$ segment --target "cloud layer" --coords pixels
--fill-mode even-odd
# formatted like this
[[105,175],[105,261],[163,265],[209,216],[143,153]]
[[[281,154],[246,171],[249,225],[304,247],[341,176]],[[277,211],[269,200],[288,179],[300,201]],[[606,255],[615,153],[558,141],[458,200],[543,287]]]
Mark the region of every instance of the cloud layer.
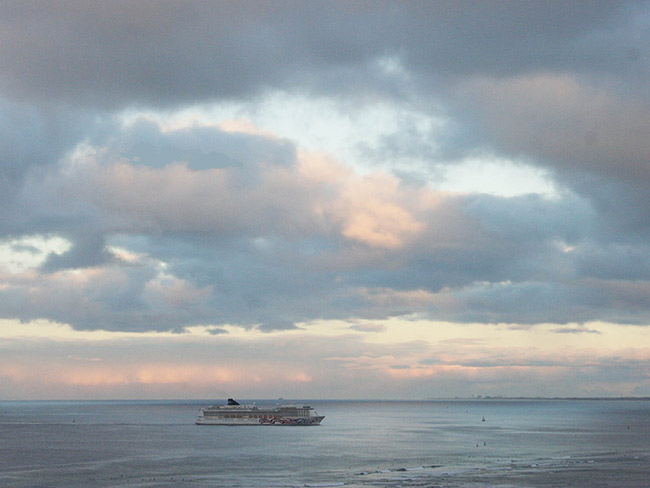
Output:
[[[426,3],[360,2],[258,3],[114,2],[103,4],[70,1],[44,5],[4,1],[0,10],[0,316],[11,321],[50,320],[80,330],[185,332],[196,326],[208,326],[217,340],[232,334],[232,327],[271,334],[301,332],[320,320],[381,321],[395,317],[453,323],[507,324],[524,328],[555,323],[556,338],[588,333],[582,324],[600,321],[624,326],[650,324],[650,205],[647,189],[650,184],[650,4],[646,2],[528,2]],[[420,357],[406,362],[406,351],[390,371],[391,377],[426,376],[443,366]],[[370,337],[383,328],[366,324],[356,331]],[[531,181],[519,189],[514,173]],[[476,167],[484,182],[469,182]]]

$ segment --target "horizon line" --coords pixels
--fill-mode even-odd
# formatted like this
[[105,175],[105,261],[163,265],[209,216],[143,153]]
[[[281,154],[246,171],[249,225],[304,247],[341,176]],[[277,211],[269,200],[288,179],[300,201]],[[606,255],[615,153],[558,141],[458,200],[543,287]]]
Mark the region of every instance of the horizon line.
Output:
[[[551,397],[535,396],[483,396],[461,397],[449,397],[411,398],[380,399],[376,398],[282,398],[239,398],[240,401],[261,402],[286,402],[297,401],[304,402],[308,401],[351,402],[424,402],[447,401],[469,401],[502,400],[531,400],[558,401],[565,400],[578,401],[619,400],[650,401],[650,396],[593,396],[569,397],[555,396]],[[78,399],[71,398],[69,399],[0,399],[0,403],[19,402],[167,402],[192,402],[214,401],[222,399],[210,398],[90,398]]]

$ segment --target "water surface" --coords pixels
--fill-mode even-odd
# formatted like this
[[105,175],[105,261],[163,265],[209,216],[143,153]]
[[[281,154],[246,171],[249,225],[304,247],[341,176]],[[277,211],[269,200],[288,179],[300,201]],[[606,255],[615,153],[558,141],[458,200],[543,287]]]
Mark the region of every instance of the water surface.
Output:
[[309,427],[265,426],[197,426],[193,422],[199,408],[215,402],[149,401],[46,402],[0,402],[0,486],[25,487],[134,487],[191,486],[276,487],[323,486],[376,487],[636,487],[650,486],[650,401],[635,400],[462,400],[407,402],[345,401],[308,401],[325,417],[322,425]]

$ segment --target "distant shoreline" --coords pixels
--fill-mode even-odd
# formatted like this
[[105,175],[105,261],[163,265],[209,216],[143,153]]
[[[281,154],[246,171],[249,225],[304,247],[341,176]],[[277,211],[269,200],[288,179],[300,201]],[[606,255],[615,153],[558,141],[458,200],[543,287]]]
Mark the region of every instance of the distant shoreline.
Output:
[[429,398],[425,401],[448,400],[460,400],[464,401],[469,400],[545,400],[560,400],[583,401],[622,400],[620,401],[631,400],[639,400],[646,401],[650,400],[650,396],[635,396],[613,397],[524,397],[526,396],[518,397],[494,396],[477,396],[475,397],[464,397],[442,398]]

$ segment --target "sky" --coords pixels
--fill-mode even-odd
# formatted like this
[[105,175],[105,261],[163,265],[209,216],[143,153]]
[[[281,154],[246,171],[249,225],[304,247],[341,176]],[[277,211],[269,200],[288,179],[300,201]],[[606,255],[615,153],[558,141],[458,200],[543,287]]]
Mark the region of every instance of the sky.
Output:
[[484,396],[650,396],[650,66],[650,3],[646,1],[304,2],[67,1],[31,2],[4,0],[0,8],[0,400],[67,399],[331,398],[414,399]]

